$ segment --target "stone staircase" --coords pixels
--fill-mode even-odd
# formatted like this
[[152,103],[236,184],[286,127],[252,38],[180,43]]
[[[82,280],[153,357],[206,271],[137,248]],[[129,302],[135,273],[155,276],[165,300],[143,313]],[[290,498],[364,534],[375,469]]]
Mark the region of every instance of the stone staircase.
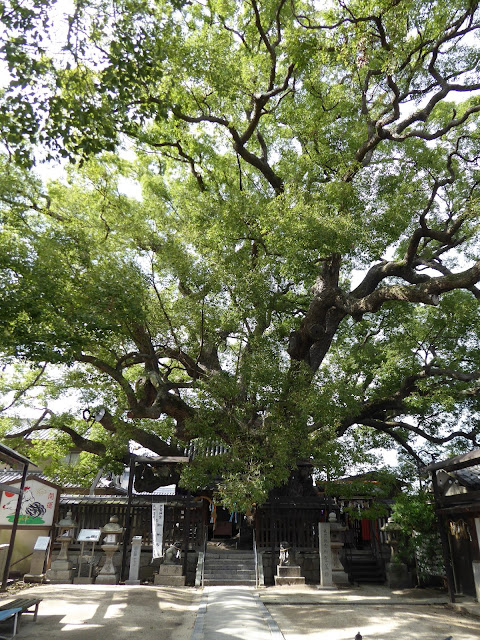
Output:
[[204,563],[204,577],[203,582],[204,586],[250,586],[255,587],[256,583],[254,554],[253,550],[240,550],[225,548],[208,543]]
[[386,579],[384,564],[378,560],[370,549],[361,550],[353,549],[349,549],[345,557],[345,570],[348,574],[350,582],[359,584],[362,583],[383,584]]

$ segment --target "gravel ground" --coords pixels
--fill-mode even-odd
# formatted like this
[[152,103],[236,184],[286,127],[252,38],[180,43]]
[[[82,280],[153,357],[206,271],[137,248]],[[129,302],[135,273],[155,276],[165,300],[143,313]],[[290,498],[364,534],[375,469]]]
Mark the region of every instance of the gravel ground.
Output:
[[374,606],[361,604],[321,605],[285,605],[266,606],[287,640],[353,640],[359,630],[364,640],[444,640],[451,636],[453,640],[478,640],[480,636],[480,619],[474,619],[452,610],[446,606],[428,605],[393,605],[389,604]]
[[[447,640],[478,640],[480,636],[480,603],[471,604],[471,610],[479,615],[467,615],[447,604],[445,595],[435,591],[413,590],[393,593],[384,587],[364,587],[347,590],[324,592],[311,587],[301,589],[272,587],[259,591],[260,597],[287,640],[353,640],[359,630],[364,640]],[[0,599],[4,602],[16,596],[37,596],[43,598],[39,610],[38,622],[34,623],[30,615],[23,616],[17,640],[124,640],[134,637],[143,640],[190,640],[203,591],[197,589],[147,586],[63,585],[39,585],[18,593],[11,591]],[[245,624],[254,632],[248,637],[255,640],[255,626],[253,620]],[[226,610],[221,622],[228,627],[229,615]],[[235,640],[235,632],[230,637]]]
[[201,594],[194,589],[161,587],[86,585],[43,585],[34,587],[17,594],[11,593],[2,600],[7,601],[13,596],[37,596],[43,598],[39,608],[39,614],[36,624],[32,620],[33,616],[27,614],[23,616],[17,638],[21,640],[120,640],[136,638],[143,640],[190,640]]

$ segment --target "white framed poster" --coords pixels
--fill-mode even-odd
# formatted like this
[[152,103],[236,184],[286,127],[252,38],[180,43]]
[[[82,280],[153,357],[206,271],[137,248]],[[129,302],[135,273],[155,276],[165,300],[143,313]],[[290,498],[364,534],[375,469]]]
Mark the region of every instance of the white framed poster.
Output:
[[[18,523],[19,526],[52,526],[55,512],[58,492],[58,488],[54,485],[35,478],[29,477],[26,481],[23,493],[23,496]],[[11,526],[14,520],[18,497],[18,495],[5,489],[2,493],[0,503],[0,526]],[[20,481],[11,483],[14,488],[20,487]]]

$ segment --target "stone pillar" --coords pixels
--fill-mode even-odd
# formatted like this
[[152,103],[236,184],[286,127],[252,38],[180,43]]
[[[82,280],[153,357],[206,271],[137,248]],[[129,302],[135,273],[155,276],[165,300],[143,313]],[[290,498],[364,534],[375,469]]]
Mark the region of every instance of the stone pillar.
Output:
[[131,547],[129,578],[125,582],[125,584],[130,585],[139,585],[140,583],[139,577],[140,561],[142,540],[142,536],[134,536],[132,540]]
[[40,583],[44,581],[45,577],[44,567],[50,543],[50,536],[39,536],[36,541],[33,551],[29,573],[24,575],[24,582]]
[[329,514],[330,534],[330,540],[332,556],[332,580],[334,585],[345,585],[349,584],[349,580],[340,559],[341,552],[344,546],[343,533],[346,529],[346,527],[336,521],[336,514],[333,512]]
[[320,572],[320,588],[333,588],[332,571],[332,555],[330,533],[330,523],[319,523],[319,550]]

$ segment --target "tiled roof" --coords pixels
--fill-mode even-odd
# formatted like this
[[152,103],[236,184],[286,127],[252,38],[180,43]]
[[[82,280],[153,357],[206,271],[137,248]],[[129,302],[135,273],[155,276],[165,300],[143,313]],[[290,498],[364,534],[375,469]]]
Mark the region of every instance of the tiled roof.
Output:
[[480,465],[477,464],[466,468],[454,471],[453,473],[458,480],[460,484],[470,489],[475,490],[480,490]]
[[[58,436],[58,433],[56,429],[42,429],[37,431],[33,431],[27,435],[22,438],[29,440],[51,440]],[[18,433],[20,433],[25,430],[32,426],[31,421],[27,420],[23,420],[18,424],[11,427],[8,433],[9,436],[13,436]],[[7,442],[11,438],[7,438]]]
[[[0,471],[0,483],[6,483],[13,482],[21,480],[23,474],[18,471],[13,470],[6,470],[4,471]],[[35,476],[42,480],[51,481],[51,480],[38,471],[28,471],[28,476]]]

